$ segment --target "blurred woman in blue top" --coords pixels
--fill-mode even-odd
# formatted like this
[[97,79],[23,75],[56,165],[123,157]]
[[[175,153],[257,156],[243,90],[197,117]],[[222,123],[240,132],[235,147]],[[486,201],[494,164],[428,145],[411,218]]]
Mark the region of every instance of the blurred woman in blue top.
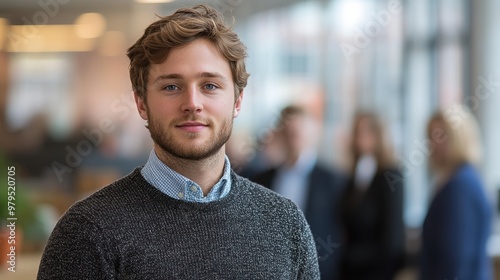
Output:
[[477,125],[472,114],[461,107],[454,107],[448,110],[436,113],[430,120],[427,127],[428,136],[431,143],[430,162],[436,181],[435,194],[423,225],[421,271],[420,279],[425,280],[461,279],[480,280],[492,280],[490,261],[486,252],[486,245],[490,232],[492,210],[486,197],[483,184],[474,165],[479,162],[481,156],[478,130]]

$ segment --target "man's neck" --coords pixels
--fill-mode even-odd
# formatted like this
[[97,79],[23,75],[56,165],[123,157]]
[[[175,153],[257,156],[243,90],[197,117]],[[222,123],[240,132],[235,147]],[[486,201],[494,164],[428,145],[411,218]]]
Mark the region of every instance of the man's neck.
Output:
[[171,169],[198,184],[201,188],[205,196],[209,193],[213,186],[219,181],[223,174],[225,161],[224,147],[221,148],[219,152],[207,158],[199,160],[182,159],[174,156],[166,152],[157,146],[155,144],[154,150],[158,158]]

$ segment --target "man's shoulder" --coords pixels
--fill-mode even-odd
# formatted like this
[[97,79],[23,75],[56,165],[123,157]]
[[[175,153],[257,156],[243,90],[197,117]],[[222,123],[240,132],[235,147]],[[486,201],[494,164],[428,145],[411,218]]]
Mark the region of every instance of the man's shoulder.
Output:
[[344,179],[348,176],[344,172],[337,168],[331,165],[321,162],[317,162],[314,166],[311,172],[312,174],[331,178],[340,179]]
[[131,206],[135,200],[139,200],[138,195],[144,194],[144,192],[140,191],[143,180],[139,167],[126,176],[119,179],[84,198],[78,201],[70,207],[66,213],[76,213],[91,217],[96,216],[101,216],[114,211],[119,211],[123,205],[127,205]]
[[348,181],[348,177],[346,173],[336,168],[326,164],[317,162],[311,171],[310,176],[310,181],[316,188],[320,187],[324,192],[328,190],[336,192],[344,190],[346,186]]
[[251,177],[251,181],[255,182],[267,188],[268,188],[272,187],[270,185],[272,181],[276,175],[277,171],[277,167],[271,168],[261,171]]
[[250,200],[252,204],[262,209],[271,209],[279,211],[289,211],[298,212],[300,211],[296,205],[290,200],[277,193],[272,190],[241,176],[233,173],[233,181],[234,187],[241,189],[242,193],[240,194],[242,199]]

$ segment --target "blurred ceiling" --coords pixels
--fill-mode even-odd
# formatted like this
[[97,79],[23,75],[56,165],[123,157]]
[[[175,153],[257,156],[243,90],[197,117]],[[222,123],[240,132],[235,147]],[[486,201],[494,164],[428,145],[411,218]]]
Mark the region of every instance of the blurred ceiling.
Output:
[[[33,51],[31,52],[64,50],[71,51],[83,51],[94,48],[94,41],[77,41],[71,33],[70,25],[74,25],[82,14],[89,13],[100,13],[104,19],[105,24],[104,31],[122,37],[125,44],[129,44],[142,34],[144,28],[154,21],[157,15],[167,15],[182,7],[191,6],[202,3],[210,5],[223,13],[228,21],[235,19],[235,24],[244,21],[251,16],[263,11],[282,8],[303,1],[312,1],[310,0],[162,0],[172,2],[166,3],[137,3],[147,1],[163,1],[161,0],[0,0],[0,50],[6,40],[6,35],[14,33],[19,35],[9,37],[29,37],[34,33],[44,36],[39,36],[46,42],[37,42],[30,40],[30,44],[25,44],[20,47],[12,48],[12,38],[7,43],[9,51]],[[68,45],[79,45],[77,49],[69,49]],[[5,31],[7,26],[11,26],[10,31]],[[328,0],[312,0],[327,2]],[[54,38],[62,42],[56,42]]]
[[134,0],[2,0],[0,3],[0,17],[7,18],[11,24],[26,24],[26,18],[32,22],[39,12],[38,16],[43,12],[49,15],[50,19],[49,24],[71,24],[79,14],[89,12],[95,12],[102,13],[105,17],[120,14],[124,16],[135,14],[134,10],[153,11],[157,13],[166,14],[171,12],[182,6],[190,6],[202,3],[208,4],[214,7],[228,15],[234,16],[237,20],[243,20],[253,14],[266,10],[278,8],[294,4],[302,0],[178,0],[168,3],[138,3]]

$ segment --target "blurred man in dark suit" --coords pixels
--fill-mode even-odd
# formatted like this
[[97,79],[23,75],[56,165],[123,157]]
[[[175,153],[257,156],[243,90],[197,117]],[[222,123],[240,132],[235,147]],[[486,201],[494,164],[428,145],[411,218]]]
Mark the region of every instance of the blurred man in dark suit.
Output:
[[317,158],[316,145],[319,132],[319,125],[306,109],[298,106],[287,106],[281,112],[277,132],[282,138],[286,156],[284,162],[279,166],[268,170],[255,176],[252,180],[277,192],[293,201],[304,213],[314,236],[318,252],[321,275],[321,279],[338,279],[338,263],[340,252],[340,235],[338,201],[346,179],[343,175],[330,169],[318,163]]

